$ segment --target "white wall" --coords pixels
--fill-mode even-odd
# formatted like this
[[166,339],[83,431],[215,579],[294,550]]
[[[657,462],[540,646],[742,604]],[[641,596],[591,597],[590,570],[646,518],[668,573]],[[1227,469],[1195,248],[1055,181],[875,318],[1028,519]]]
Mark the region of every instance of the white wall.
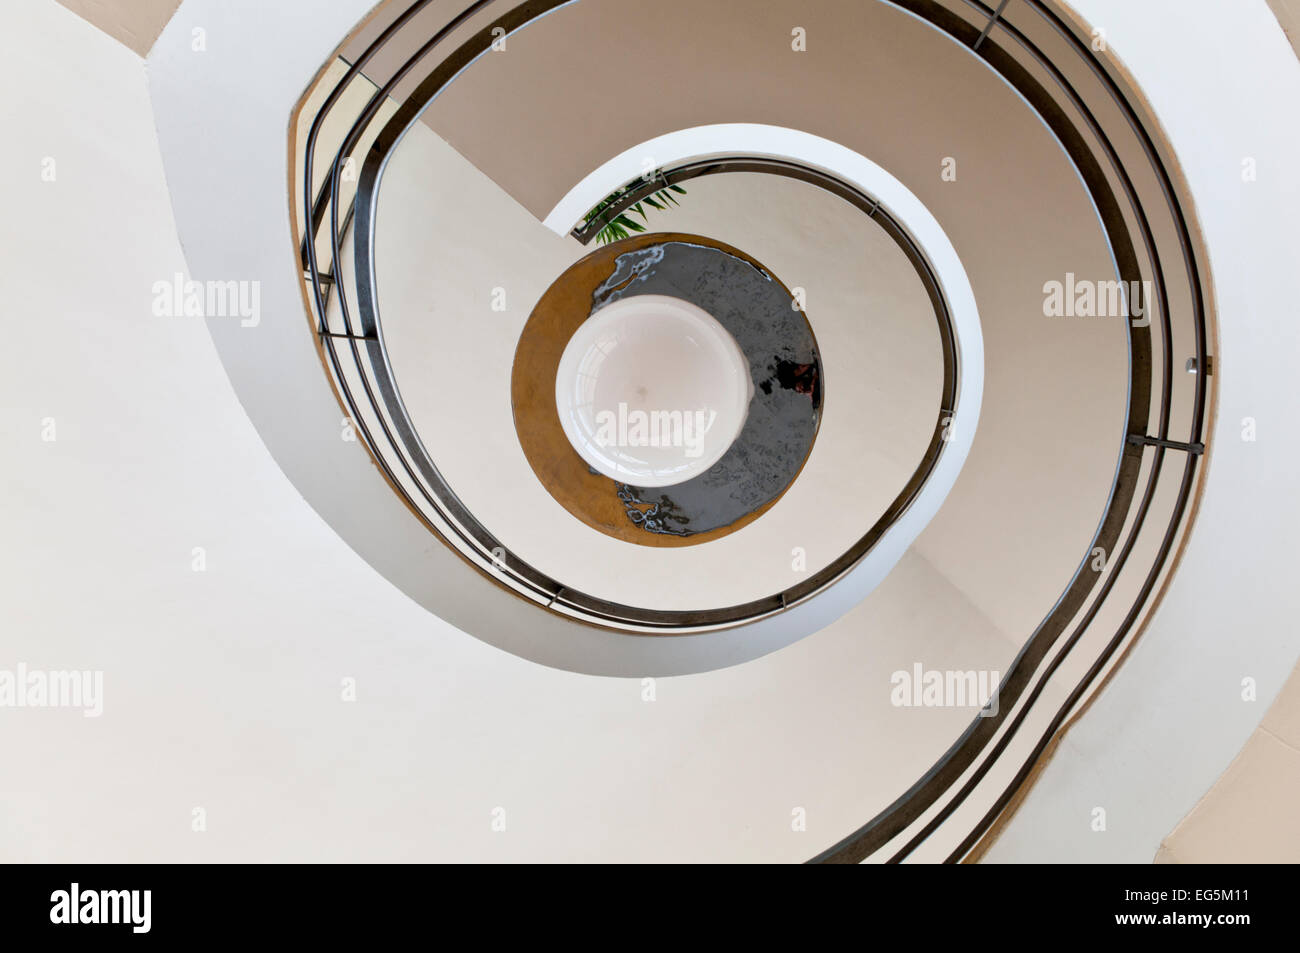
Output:
[[[892,653],[898,631],[948,633],[927,652],[971,668],[986,664],[1005,640],[913,553],[878,592],[895,609],[859,628],[844,627],[738,669],[659,682],[658,702],[641,702],[639,682],[574,676],[523,662],[460,633],[415,606],[346,547],[279,472],[235,398],[206,328],[194,320],[153,318],[150,285],[184,267],[173,233],[141,61],[45,0],[24,6],[0,44],[6,95],[4,120],[25,133],[0,158],[12,222],[0,241],[9,346],[0,359],[0,435],[11,450],[3,476],[0,664],[105,670],[105,714],[98,720],[59,710],[3,711],[0,739],[9,757],[0,792],[7,806],[0,850],[5,860],[354,859],[803,859],[851,829],[897,792],[898,778],[879,778],[875,765],[888,762],[910,781],[937,753],[909,741],[925,718],[937,737],[953,737],[965,714],[927,711],[893,722],[881,681],[920,652]],[[1300,152],[1295,126],[1266,120],[1267,111],[1298,100],[1300,74],[1262,4],[1196,5],[1185,24],[1155,23],[1160,8],[1080,0],[1144,83],[1182,152],[1211,249],[1223,325],[1218,365],[1223,403],[1204,509],[1179,579],[1129,664],[1071,735],[990,859],[1149,859],[1161,837],[1228,763],[1295,659],[1296,592],[1284,579],[1296,517],[1296,456],[1284,429],[1297,410],[1292,384],[1296,346],[1291,266],[1300,254],[1288,215],[1298,200],[1285,158]],[[1243,153],[1260,157],[1261,181],[1243,187],[1238,172]],[[1258,708],[1239,701],[1243,674],[1261,680]],[[1087,811],[1108,806],[1110,832],[1092,834]],[[790,832],[790,807],[809,808],[809,834]],[[1239,441],[1241,417],[1260,420],[1258,442]],[[358,678],[358,702],[339,701],[339,679]],[[193,806],[209,809],[208,833],[189,830]],[[507,833],[489,831],[491,809],[508,808]],[[191,547],[207,548],[207,572],[191,572]],[[44,155],[57,159],[57,182],[39,181]],[[56,419],[58,441],[41,442],[42,418]],[[1205,68],[1245,49],[1250,62]],[[1203,135],[1212,108],[1216,138]]]
[[[530,469],[515,432],[509,382],[518,337],[536,301],[560,273],[594,249],[551,232],[422,124],[415,126],[389,163],[382,189],[376,236],[379,300],[390,361],[414,424],[452,488],[497,538],[540,570],[594,596],[655,608],[686,609],[744,603],[793,586],[849,549],[900,493],[927,450],[939,412],[943,370],[937,325],[925,290],[894,241],[853,206],[809,184],[765,175],[732,175],[691,180],[678,208],[652,216],[650,229],[701,234],[744,248],[789,285],[805,289],[829,390],[817,439],[800,477],[768,513],[729,537],[696,547],[667,549],[636,546],[594,532],[558,505]],[[806,552],[806,568],[793,569],[793,548]],[[493,310],[494,288],[505,291],[505,310]]]
[[[1294,272],[1300,249],[1295,223],[1300,200],[1293,159],[1300,153],[1300,127],[1293,120],[1300,97],[1300,65],[1264,1],[1134,4],[1116,0],[1076,0],[1075,5],[1091,22],[1106,25],[1111,44],[1146,92],[1176,149],[1193,193],[1210,254],[1219,312],[1219,348],[1214,358],[1221,398],[1201,511],[1180,569],[1153,622],[1107,689],[1073,730],[987,858],[993,862],[1071,860],[1150,863],[1162,839],[1202,796],[1241,748],[1294,666],[1299,650],[1300,591],[1292,583],[1300,505],[1295,495],[1300,455],[1290,429],[1300,410],[1294,371],[1300,352]],[[1243,183],[1241,169],[1244,157],[1257,159],[1258,181]],[[1090,821],[1097,806],[1107,810],[1107,831],[1093,832]],[[1242,441],[1242,420],[1256,418],[1258,440]],[[1242,679],[1257,680],[1257,701],[1243,701]]]
[[[12,220],[25,225],[0,237],[8,343],[0,360],[0,436],[8,449],[0,503],[6,539],[0,567],[0,665],[104,671],[104,710],[97,720],[60,709],[0,710],[2,859],[13,861],[352,860],[804,860],[880,808],[929,765],[969,716],[969,711],[895,709],[888,704],[889,674],[914,662],[974,668],[1006,662],[1012,646],[922,559],[910,554],[878,593],[883,611],[753,664],[700,676],[658,680],[656,702],[643,702],[641,681],[578,676],[526,662],[455,630],[416,605],[348,548],[281,474],[237,400],[204,321],[151,315],[152,284],[186,267],[174,235],[142,62],[50,1],[28,5],[0,41],[0,81],[12,90],[41,68],[54,78],[4,102],[23,147],[0,154]],[[40,183],[40,159],[58,159],[58,181]],[[57,418],[57,441],[39,440],[44,416]],[[792,808],[807,809],[808,832],[791,831]],[[344,677],[357,679],[357,702],[339,699]],[[195,806],[207,810],[207,832],[190,830]],[[507,832],[493,833],[491,811],[506,808]],[[206,572],[191,571],[194,546],[206,548]]]
[[[1113,279],[1114,267],[1094,208],[1076,170],[1046,126],[1000,78],[948,36],[886,3],[853,0],[710,0],[660,0],[655,15],[665,22],[690,23],[690,30],[649,32],[637,42],[638,69],[609,70],[596,84],[589,77],[590,37],[615,35],[642,9],[636,0],[603,0],[563,6],[512,37],[505,52],[480,57],[429,107],[424,120],[505,191],[542,219],[582,178],[628,148],[674,130],[712,123],[752,122],[782,126],[822,136],[863,154],[895,176],[931,210],[956,249],[976,294],[985,342],[984,398],[976,441],[946,504],[914,545],[1001,628],[1020,637],[1032,632],[1078,568],[1108,500],[1126,422],[1127,342],[1122,322],[1044,319],[1042,285],[1067,273]],[[791,27],[807,29],[807,52],[790,50]],[[954,182],[941,175],[946,156],[957,162]],[[643,71],[654,64],[654,95],[647,95]]]

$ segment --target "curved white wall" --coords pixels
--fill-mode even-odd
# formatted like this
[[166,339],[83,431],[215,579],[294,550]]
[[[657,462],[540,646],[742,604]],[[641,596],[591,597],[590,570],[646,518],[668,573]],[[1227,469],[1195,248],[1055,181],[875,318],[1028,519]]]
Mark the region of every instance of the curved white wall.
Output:
[[[425,126],[417,123],[389,163],[375,234],[379,300],[389,358],[406,408],[448,485],[497,539],[531,565],[583,592],[631,604],[672,610],[743,603],[793,586],[850,548],[906,485],[931,442],[939,412],[943,366],[940,337],[929,298],[910,263],[885,231],[845,201],[808,183],[771,175],[733,174],[693,179],[680,207],[651,219],[650,227],[703,235],[743,248],[788,285],[804,289],[833,399],[824,403],[817,440],[797,480],[764,517],[725,539],[681,549],[637,546],[593,532],[553,500],[531,469],[516,434],[509,383],[518,337],[538,297],[561,272],[594,249],[549,231]],[[494,287],[505,292],[501,310],[493,310]],[[804,563],[792,559],[795,546],[803,549]]]
[[[1300,348],[1295,266],[1300,259],[1300,235],[1294,227],[1300,199],[1293,158],[1300,153],[1300,125],[1278,117],[1294,117],[1300,98],[1300,65],[1264,0],[1133,3],[1122,0],[1075,0],[1074,5],[1090,22],[1106,26],[1109,40],[1148,97],[1175,149],[1193,194],[1210,257],[1219,317],[1219,341],[1213,357],[1220,397],[1203,500],[1182,564],[1152,622],[1105,691],[1072,729],[1013,820],[987,855],[990,862],[1059,860],[1150,863],[1161,841],[1229,765],[1286,679],[1300,654],[1300,590],[1292,584],[1300,503],[1293,491],[1300,477],[1300,452],[1289,430],[1300,412],[1294,374]],[[1107,831],[1092,830],[1093,810],[1106,809]],[[1243,701],[1244,678],[1257,681],[1257,701]],[[1243,160],[1255,159],[1259,179],[1243,181]],[[1243,441],[1244,419],[1257,421],[1258,439]]]
[[[867,690],[913,656],[888,654],[891,631],[949,631],[943,651],[954,666],[986,665],[1002,635],[913,552],[878,592],[898,608],[859,632],[840,630],[734,670],[659,682],[657,702],[642,702],[640,682],[586,678],[529,665],[462,635],[409,602],[344,546],[277,472],[226,381],[258,373],[227,350],[225,373],[198,323],[149,315],[151,283],[181,270],[140,62],[50,3],[33,3],[0,41],[8,87],[33,90],[16,117],[29,148],[0,153],[5,181],[22,183],[11,214],[32,228],[4,233],[5,293],[15,307],[3,376],[5,445],[25,448],[5,474],[5,523],[21,545],[5,547],[6,662],[105,670],[105,716],[30,709],[1,727],[13,768],[4,781],[6,858],[47,860],[322,859],[803,859],[862,821],[892,790],[873,774],[879,761],[912,778],[934,758],[889,732],[891,709]],[[1298,460],[1284,428],[1296,415],[1293,265],[1300,253],[1291,223],[1299,199],[1290,169],[1300,131],[1271,119],[1300,99],[1300,71],[1262,2],[1158,4],[1078,0],[1143,83],[1180,153],[1210,248],[1220,310],[1220,417],[1199,525],[1165,603],[1112,684],[1074,729],[989,859],[1145,859],[1236,752],[1295,660],[1297,595],[1284,577],[1300,512],[1292,495]],[[208,69],[179,39],[201,24],[214,54],[238,36],[233,17],[214,5],[186,4],[170,52],[175,68]],[[287,319],[255,331],[214,323],[211,336],[302,334],[300,303],[279,302]],[[205,171],[213,184],[262,160],[231,143]],[[284,236],[252,236],[247,263],[264,254],[294,268]],[[679,796],[681,779],[696,777],[728,811],[717,813]],[[279,49],[262,64],[323,60],[332,41],[322,33],[316,50]],[[314,11],[336,38],[366,4]],[[366,480],[355,444],[342,446],[335,480]],[[206,122],[173,100],[171,118],[201,139]],[[966,714],[935,710],[936,736],[956,733]],[[254,89],[233,85],[230,108],[256,108]],[[793,806],[809,808],[809,835],[789,830]],[[300,423],[338,434],[336,415],[305,416]],[[1240,678],[1259,679],[1259,702],[1241,702]],[[39,183],[43,156],[58,159],[59,181]],[[358,678],[358,702],[339,700],[341,678]],[[1259,181],[1240,182],[1242,157],[1257,158]],[[56,82],[30,88],[29,76],[53,63]],[[508,833],[490,831],[491,810],[508,808]],[[1108,809],[1108,833],[1091,831],[1092,807]],[[208,832],[190,831],[192,808],[208,809]],[[45,416],[57,418],[59,440],[38,440]],[[1242,417],[1259,421],[1258,441],[1240,440]],[[208,571],[191,572],[193,546],[206,547]],[[73,97],[88,104],[83,115],[61,109]],[[718,763],[744,753],[723,777]],[[185,251],[206,252],[199,232]],[[283,180],[265,194],[283,200]]]
[[[711,860],[800,862],[888,802],[933,761],[970,716],[967,710],[900,710],[889,705],[889,675],[923,657],[954,668],[1002,667],[1015,647],[923,559],[910,553],[876,594],[877,611],[764,660],[704,675],[657,680],[653,702],[640,679],[591,678],[531,664],[469,637],[426,612],[376,573],[310,508],[270,455],[230,384],[212,333],[261,335],[280,318],[266,299],[258,328],[207,327],[201,319],[152,315],[152,284],[187,270],[171,216],[143,63],[51,2],[36,2],[0,38],[0,78],[12,89],[42,68],[56,77],[13,107],[25,149],[0,152],[4,181],[17,183],[10,214],[26,228],[0,235],[11,344],[0,355],[0,435],[15,452],[3,469],[0,668],[102,669],[105,701],[99,719],[59,709],[5,710],[0,727],[8,768],[0,777],[0,854],[10,861]],[[221,18],[185,19],[174,30],[205,24],[211,51],[232,43]],[[39,180],[45,154],[57,158],[58,181]],[[57,441],[39,439],[46,416],[57,419]],[[793,809],[806,810],[807,831],[792,830]],[[304,334],[299,302],[284,321]],[[343,701],[343,679],[355,679],[356,702]],[[492,830],[495,808],[506,810],[507,831]],[[204,548],[205,571],[194,572],[194,547]],[[195,808],[204,810],[205,832],[192,830]],[[87,104],[85,114],[61,108],[73,99]],[[337,416],[321,421],[338,440]]]
[[[188,0],[164,32],[148,58],[157,125],[187,259],[200,277],[237,275],[260,282],[266,320],[255,330],[210,322],[212,334],[242,401],[278,463],[307,499],[354,548],[411,597],[459,627],[527,659],[584,673],[629,676],[693,673],[758,658],[839,620],[882,580],[942,502],[942,494],[917,500],[908,514],[919,526],[896,525],[877,542],[870,555],[814,597],[747,624],[699,635],[633,636],[588,626],[509,596],[450,550],[430,543],[426,529],[411,517],[355,443],[339,448],[337,420],[311,338],[303,334],[300,283],[284,196],[273,191],[290,176],[276,145],[285,136],[284,119],[319,66],[311,57],[328,58],[328,44],[345,34],[337,21],[318,18],[305,25],[294,3],[258,7],[256,16],[238,4]],[[924,224],[925,206],[913,200],[904,218],[916,217],[955,309],[973,316],[973,297],[955,253],[941,242],[943,228]],[[967,371],[958,413],[977,418],[981,343],[967,331]],[[958,434],[930,477],[944,490],[956,480],[969,434]],[[190,25],[203,20],[232,40],[224,46],[212,44],[195,60]],[[287,31],[299,37],[289,56],[278,38]],[[194,116],[203,116],[204,139],[194,137]],[[896,204],[905,204],[906,187],[898,184]]]

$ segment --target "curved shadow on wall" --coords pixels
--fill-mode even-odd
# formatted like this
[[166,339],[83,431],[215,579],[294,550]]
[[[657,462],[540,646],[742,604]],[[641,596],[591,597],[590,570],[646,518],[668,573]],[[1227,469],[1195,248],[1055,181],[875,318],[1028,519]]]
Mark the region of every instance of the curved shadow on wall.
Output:
[[[880,855],[896,863],[937,837],[949,861],[961,860],[1002,815],[1068,716],[1140,627],[1186,526],[1204,447],[1208,395],[1207,290],[1194,226],[1147,116],[1111,61],[1094,55],[1086,29],[1043,0],[1004,1],[996,10],[977,0],[882,0],[938,31],[1013,87],[1055,137],[1090,194],[1123,288],[1152,288],[1148,300],[1128,302],[1128,414],[1106,512],[1060,596],[1027,639],[991,701],[936,763],[892,804],[814,859],[818,862],[855,862]],[[879,538],[880,524],[822,574],[795,589],[742,606],[688,613],[662,613],[619,606],[567,589],[506,552],[446,486],[406,415],[385,352],[375,296],[373,226],[378,187],[387,158],[432,98],[498,39],[567,4],[567,0],[536,0],[512,7],[506,0],[480,0],[444,25],[372,96],[333,155],[325,188],[313,195],[310,183],[320,125],[375,52],[394,40],[428,4],[418,0],[386,28],[324,100],[306,140],[304,208],[311,208],[311,228],[302,245],[305,278],[328,370],[375,461],[438,537],[504,587],[539,604],[539,611],[564,607],[608,623],[646,626],[662,632],[734,622],[780,611],[827,586]],[[869,197],[815,169],[735,155],[664,170],[670,182],[721,171],[760,171],[803,178],[844,197],[887,227],[918,270],[944,330],[947,309],[924,257],[901,224]],[[340,181],[345,162],[395,85],[417,68],[428,70],[417,89],[382,127],[362,166],[355,207],[342,208]],[[357,317],[340,294],[341,326],[328,321],[328,296],[341,279],[332,270],[349,229],[356,249]],[[1189,406],[1174,407],[1174,351],[1192,351],[1198,373]],[[943,449],[938,427],[927,454],[885,519],[904,510]],[[437,63],[420,65],[451,34],[489,13],[491,22]],[[1124,611],[1113,632],[1090,631],[1104,605]],[[1070,687],[1065,703],[1050,711],[1040,704],[1050,685]],[[944,408],[951,408],[951,338],[945,337]],[[1122,153],[1143,156],[1146,187],[1121,159]],[[327,220],[330,257],[324,268],[315,243]],[[587,241],[602,223],[590,220],[575,228],[574,237]],[[1176,315],[1170,303],[1174,286],[1192,305]],[[1015,769],[1010,782],[992,780],[994,769]],[[1084,63],[1087,86],[1066,76]],[[1188,421],[1185,433],[1170,433],[1175,415]],[[1087,668],[1071,686],[1067,668]],[[1103,102],[1118,119],[1101,120]],[[1111,554],[1098,567],[1095,553]]]

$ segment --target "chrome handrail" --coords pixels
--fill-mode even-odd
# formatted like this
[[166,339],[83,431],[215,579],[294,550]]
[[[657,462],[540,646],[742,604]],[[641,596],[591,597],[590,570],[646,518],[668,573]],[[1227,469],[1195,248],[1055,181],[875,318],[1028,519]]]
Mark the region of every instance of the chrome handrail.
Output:
[[[1158,182],[1179,246],[1190,298],[1196,368],[1208,369],[1206,295],[1198,253],[1179,193],[1142,116],[1109,69],[1046,0],[1004,0],[996,9],[976,0],[879,0],[907,11],[967,48],[1020,92],[1061,143],[1092,197],[1122,280],[1141,280],[1146,261],[1160,318],[1160,387],[1155,391],[1151,328],[1130,328],[1129,410],[1107,509],[1069,585],[1018,654],[998,689],[999,712],[975,719],[941,758],[898,799],[814,860],[855,861],[871,856],[927,820],[889,859],[901,861],[943,825],[980,784],[1024,727],[1049,680],[1092,626],[1135,550],[1156,498],[1166,451],[1186,454],[1179,489],[1147,573],[1115,633],[1051,719],[1008,786],[947,857],[962,858],[1005,810],[1060,726],[1132,633],[1183,534],[1202,452],[1208,399],[1206,373],[1197,374],[1187,441],[1171,440],[1173,341],[1169,281],[1148,208],[1100,119],[1053,59],[1029,36],[1025,9],[1088,65],[1088,73],[1121,114]],[[317,135],[325,117],[373,55],[397,35],[430,1],[417,0],[358,57],[316,115],[306,147],[304,208],[310,210],[302,249],[324,360],[365,444],[394,486],[434,534],[497,581],[551,611],[588,612],[597,620],[637,630],[612,604],[572,591],[520,561],[501,560],[501,545],[455,500],[409,422],[387,362],[375,295],[372,215],[384,162],[436,93],[496,38],[488,26],[435,65],[380,133],[362,168],[355,228],[359,322],[354,328],[340,276],[321,274],[314,244],[326,204],[330,212],[331,263],[341,262],[341,243],[353,215],[350,207],[340,221],[339,170],[391,91],[436,45],[494,2],[481,0],[448,22],[373,95],[332,160],[327,203],[312,193],[312,162]],[[572,0],[535,0],[509,9],[491,24],[510,33]],[[759,158],[738,156],[724,160],[689,164],[664,172],[675,181],[712,171],[739,171]],[[343,332],[331,331],[322,280],[338,284]],[[741,607],[755,618],[788,607],[785,593]],[[1114,556],[1099,574],[1087,571],[1088,559],[1098,545]],[[690,632],[729,622],[713,614],[693,613]],[[1113,175],[1141,240],[1134,246],[1125,211],[1110,184]],[[341,353],[348,356],[364,392],[364,403],[352,389]],[[1036,80],[1025,64],[1033,64],[1053,81],[1057,94]],[[675,617],[646,625],[670,632],[681,626]],[[1136,491],[1149,448],[1153,451],[1140,499]],[[816,170],[775,168],[762,170],[804,176]],[[367,408],[378,422],[377,431],[363,421]],[[1156,394],[1155,435],[1148,433]],[[574,233],[580,240],[594,233],[580,226]],[[416,490],[403,488],[403,472]]]

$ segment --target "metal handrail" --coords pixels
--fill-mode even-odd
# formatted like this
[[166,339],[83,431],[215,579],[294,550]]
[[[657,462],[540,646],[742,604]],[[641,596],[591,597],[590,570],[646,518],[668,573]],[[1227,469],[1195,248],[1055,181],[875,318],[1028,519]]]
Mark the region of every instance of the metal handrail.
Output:
[[[950,790],[983,751],[1022,694],[1030,674],[1044,658],[1097,580],[1081,574],[1087,555],[1066,594],[1035,631],[999,687],[1000,712],[996,717],[974,720],[965,733],[915,785],[867,823],[816,858],[819,862],[849,862],[862,860],[891,841]],[[1087,118],[1127,189],[1127,195],[1138,216],[1153,264],[1161,305],[1164,352],[1161,405],[1158,417],[1161,442],[1168,435],[1172,364],[1170,316],[1164,278],[1146,217],[1128,176],[1103,131],[1059,71],[1020,31],[1008,23],[1005,3],[996,12],[976,0],[964,1],[990,18],[985,30],[976,32],[956,16],[946,22],[949,32],[996,68],[1000,50],[989,37],[1005,30],[1052,74]],[[1142,528],[1155,493],[1166,444],[1156,443],[1153,465],[1128,536],[1093,603],[1047,667],[999,739],[964,784],[890,860],[901,861],[940,826],[972,792],[1014,738],[1049,679],[1087,629],[1120,575]],[[1190,495],[1199,454],[1188,452],[1177,502],[1153,565],[1132,608],[1106,648],[1054,717],[1012,782],[947,860],[959,860],[978,840],[1009,803],[1068,714],[1125,638],[1145,603],[1170,552]],[[1112,77],[1101,70],[1077,36],[1067,29],[1060,35],[1073,42],[1142,137],[1145,154],[1159,172],[1170,211],[1176,222],[1193,292],[1197,366],[1205,367],[1205,312],[1188,226],[1158,153],[1132,107]],[[1142,452],[1127,438],[1146,431],[1145,421],[1138,422],[1147,408],[1146,400],[1130,400],[1130,424],[1107,515],[1088,553],[1100,542],[1112,541],[1102,549],[1110,553],[1129,511],[1115,507],[1116,492],[1137,476]],[[1198,375],[1188,447],[1199,443],[1204,415],[1205,376]],[[1142,386],[1141,372],[1149,369],[1149,358],[1136,349],[1132,357],[1130,394]],[[1062,20],[1036,0],[1024,2],[1063,30]],[[894,4],[919,14],[934,3],[899,0]],[[1026,94],[1025,86],[1038,84],[1023,71],[1017,89],[1032,103],[1041,97]],[[1106,224],[1112,238],[1125,224],[1116,210]],[[1069,148],[1079,142],[1057,135],[1076,163],[1088,159]],[[1107,203],[1097,202],[1105,223]],[[1076,603],[1068,598],[1074,589]]]
[[[858,564],[913,501],[945,449],[944,424],[954,408],[956,373],[950,315],[931,265],[909,234],[878,202],[828,175],[790,163],[768,169],[821,185],[870,212],[900,244],[935,305],[945,356],[944,383],[930,443],[913,475],[881,517],[853,546],[807,580],[770,596],[722,608],[665,611],[611,602],[566,586],[537,571],[497,539],[467,509],[441,475],[407,415],[384,350],[374,286],[373,228],[378,179],[393,147],[441,88],[497,37],[486,28],[437,67],[382,128],[361,169],[357,191],[355,240],[360,341],[375,341],[381,358],[368,365],[393,427],[380,415],[384,435],[392,445],[395,428],[405,453],[400,456],[407,474],[416,482],[425,501],[441,515],[452,533],[438,532],[445,541],[460,540],[462,553],[478,555],[478,568],[495,581],[504,576],[514,583],[514,590],[530,594],[549,611],[564,611],[594,624],[670,634],[704,631],[739,625],[789,610],[834,584]],[[338,162],[360,138],[365,124],[391,89],[429,48],[480,9],[481,3],[463,13],[420,49],[394,77],[374,94],[361,117],[349,131],[335,161],[331,181],[332,215],[336,213]],[[562,4],[566,0],[540,0],[509,12],[496,26],[513,19],[518,26]],[[346,336],[355,334],[341,294]],[[340,260],[338,235],[331,236],[334,260]],[[374,402],[371,380],[362,376],[368,400]],[[374,52],[372,47],[356,62],[363,65]],[[348,345],[355,355],[359,343],[347,336]],[[323,345],[333,351],[333,341],[326,335]],[[369,431],[362,437],[371,446]]]
[[[959,0],[987,20],[981,30],[936,0],[880,0],[911,13],[963,44],[1021,92],[1059,140],[1094,198],[1121,278],[1132,281],[1143,273],[1124,215],[1085,136],[1076,129],[1059,102],[1076,110],[1116,178],[1136,224],[1152,278],[1160,320],[1162,372],[1155,436],[1149,435],[1153,367],[1149,328],[1130,329],[1129,415],[1107,509],[1087,553],[1100,543],[1116,555],[1103,574],[1086,575],[1086,555],[1061,598],[1027,641],[999,687],[1000,712],[991,718],[976,718],[959,739],[907,792],[852,834],[814,859],[824,861],[859,861],[892,842],[946,795],[936,814],[889,859],[902,860],[942,825],[977,787],[1023,727],[1050,678],[1089,629],[1120,577],[1150,514],[1167,450],[1187,454],[1179,491],[1153,561],[1121,625],[1046,728],[1013,780],[947,859],[960,859],[1002,812],[1064,720],[1131,633],[1174,549],[1196,478],[1206,412],[1206,374],[1197,374],[1188,440],[1169,439],[1172,392],[1172,332],[1167,277],[1143,200],[1096,115],[1054,62],[1008,16],[1026,6],[1088,64],[1090,74],[1120,110],[1155,173],[1177,234],[1191,294],[1197,368],[1206,368],[1206,298],[1189,225],[1167,169],[1142,120],[1118,82],[1045,0],[1003,1],[996,10],[977,0]],[[330,332],[313,241],[323,216],[316,211],[325,193],[311,195],[311,164],[316,135],[327,113],[373,55],[430,1],[418,0],[372,43],[326,100],[308,137],[304,200],[312,227],[302,246],[327,364],[369,450],[428,527],[463,556],[472,552],[482,570],[485,551],[500,545],[489,535],[464,532],[457,520],[473,514],[439,511],[438,483],[448,491],[404,412],[388,363],[376,306],[371,241],[377,184],[388,155],[433,96],[495,38],[487,27],[436,66],[380,132],[362,170],[355,238],[361,335],[355,333],[340,282],[343,336]],[[435,35],[373,97],[335,155],[329,179],[332,263],[341,261],[340,244],[353,212],[350,207],[339,230],[339,174],[343,162],[393,88],[435,45],[493,2],[480,0]],[[544,608],[606,612],[612,604],[586,599],[523,564],[508,563],[510,582]],[[512,32],[569,0],[536,0],[511,9],[492,24]],[[753,158],[735,157],[724,162],[694,163],[664,173],[675,181],[712,171],[738,171]],[[1007,38],[1056,82],[1060,100],[1036,80],[998,41]],[[334,341],[342,337],[364,387],[366,404],[360,404],[348,384]],[[391,449],[429,507],[441,515],[435,521],[402,487],[396,471],[383,459]],[[1135,509],[1133,504],[1147,446],[1154,448],[1146,486]],[[367,405],[374,412],[388,450],[359,418]],[[761,614],[788,606],[783,593],[778,605],[766,600]],[[574,231],[580,241],[594,234],[592,222]],[[1071,620],[1077,620],[1072,634],[1061,642]],[[963,787],[952,788],[974,766]],[[695,615],[709,626],[717,617]],[[502,577],[499,555],[491,565]],[[383,410],[399,432],[396,440]],[[432,494],[418,476],[435,484]]]

